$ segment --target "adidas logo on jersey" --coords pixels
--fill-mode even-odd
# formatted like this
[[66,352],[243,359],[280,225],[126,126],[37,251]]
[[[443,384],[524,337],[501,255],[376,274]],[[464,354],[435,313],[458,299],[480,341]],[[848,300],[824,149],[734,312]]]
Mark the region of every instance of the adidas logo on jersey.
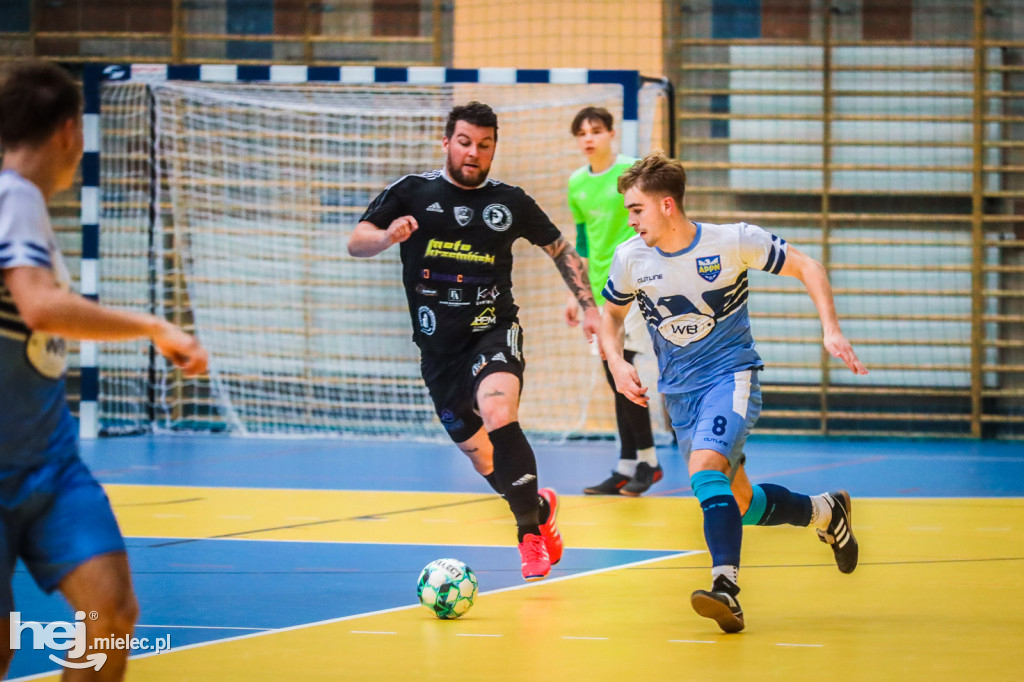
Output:
[[425,209],[425,210],[429,212],[433,212],[444,213],[443,209],[439,203],[440,202],[435,202]]

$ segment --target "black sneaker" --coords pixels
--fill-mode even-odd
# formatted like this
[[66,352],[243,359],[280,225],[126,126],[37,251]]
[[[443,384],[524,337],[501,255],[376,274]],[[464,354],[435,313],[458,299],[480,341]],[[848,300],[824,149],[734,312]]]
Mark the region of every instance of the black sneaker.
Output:
[[584,489],[584,493],[590,495],[618,495],[623,487],[630,482],[630,478],[613,470],[611,477],[596,485]]
[[645,462],[640,462],[633,477],[621,490],[621,494],[629,496],[640,496],[645,492],[655,483],[659,481],[663,478],[663,470],[660,464],[652,467]]
[[745,624],[742,609],[735,597],[741,589],[726,577],[721,575],[716,578],[710,591],[700,590],[694,591],[691,596],[691,605],[698,615],[715,620],[721,629],[728,634],[743,631]]
[[857,566],[859,551],[858,544],[853,534],[851,521],[852,511],[852,504],[851,499],[847,491],[825,493],[825,497],[832,509],[832,518],[826,530],[817,530],[819,539],[832,547],[839,570],[844,573],[852,573]]

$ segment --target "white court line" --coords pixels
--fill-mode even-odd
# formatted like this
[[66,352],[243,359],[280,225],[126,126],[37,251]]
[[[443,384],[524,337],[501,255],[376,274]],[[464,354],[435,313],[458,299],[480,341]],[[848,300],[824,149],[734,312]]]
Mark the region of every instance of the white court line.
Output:
[[776,646],[799,647],[805,647],[820,648],[825,645],[819,644],[812,644],[790,643],[776,643]]
[[160,625],[136,624],[135,628],[175,629],[198,629],[221,630],[231,630],[254,631],[262,632],[272,630],[273,628],[242,627],[238,626],[210,626],[188,625]]
[[[408,605],[325,620],[229,637],[211,641],[192,644],[173,648],[176,652],[281,633],[295,631],[373,616],[423,608],[420,603]],[[635,567],[661,561],[666,561],[696,554],[704,553],[704,550],[689,550],[654,558],[592,570],[570,575],[483,592],[479,594],[494,594],[545,585],[597,574]],[[32,676],[17,679],[21,680],[39,679],[54,675],[54,670]],[[130,657],[132,660],[155,656],[157,652],[148,652],[140,655]],[[395,543],[376,543],[380,544],[397,544]]]

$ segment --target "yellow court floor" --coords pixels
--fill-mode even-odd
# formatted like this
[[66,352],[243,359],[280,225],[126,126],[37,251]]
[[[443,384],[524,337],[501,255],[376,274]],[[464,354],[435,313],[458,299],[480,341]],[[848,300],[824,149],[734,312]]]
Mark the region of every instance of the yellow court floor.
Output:
[[[687,497],[603,498],[563,495],[559,521],[569,552],[583,548],[666,550],[665,557],[489,590],[487,574],[481,575],[481,592],[472,610],[459,621],[440,621],[415,603],[414,581],[420,565],[409,566],[409,597],[402,606],[221,639],[133,659],[128,679],[149,682],[299,680],[663,681],[672,680],[979,680],[1024,680],[1024,498],[854,499],[853,525],[861,546],[860,565],[852,576],[838,573],[829,549],[809,529],[745,527],[740,599],[746,614],[747,630],[728,636],[690,610],[689,592],[709,585],[709,568],[697,501]],[[515,539],[503,501],[478,494],[291,490],[135,485],[106,486],[127,538],[221,538],[272,543],[275,551],[297,551],[308,543],[436,544],[438,556],[458,554],[460,547],[508,546]],[[245,595],[257,611],[265,596],[257,592]],[[173,601],[180,597],[172,592],[158,598]],[[373,576],[366,576],[366,589],[373,590]]]

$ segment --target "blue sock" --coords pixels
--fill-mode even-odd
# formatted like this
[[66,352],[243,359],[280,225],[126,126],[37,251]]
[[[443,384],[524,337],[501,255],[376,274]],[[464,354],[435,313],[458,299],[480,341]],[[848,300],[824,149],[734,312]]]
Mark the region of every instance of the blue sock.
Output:
[[703,509],[705,538],[712,558],[712,566],[739,566],[742,537],[742,522],[739,508],[731,491],[728,477],[723,473],[715,471],[701,471],[691,476],[691,486]]
[[767,501],[766,494],[762,486],[756,484],[752,486],[752,498],[749,507],[742,517],[743,526],[758,525],[763,517],[767,507]]
[[771,526],[784,524],[805,527],[810,524],[812,512],[812,504],[809,496],[793,492],[781,486],[765,483],[752,486],[753,494],[751,504],[743,518],[743,525],[752,525]]

